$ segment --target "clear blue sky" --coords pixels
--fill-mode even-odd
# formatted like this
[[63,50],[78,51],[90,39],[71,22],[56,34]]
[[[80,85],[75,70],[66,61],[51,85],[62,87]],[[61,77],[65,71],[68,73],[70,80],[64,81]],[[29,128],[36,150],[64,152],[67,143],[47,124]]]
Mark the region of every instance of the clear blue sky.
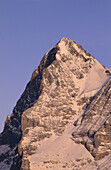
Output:
[[107,67],[111,68],[111,58],[110,54],[111,44],[111,0],[0,0],[0,131],[3,129],[3,125],[7,115],[12,113],[13,108],[20,96],[24,90],[26,85],[29,80],[34,69],[39,65],[40,61],[45,53],[59,41],[62,37],[66,37],[72,39],[83,46],[86,50],[90,52],[96,59]]

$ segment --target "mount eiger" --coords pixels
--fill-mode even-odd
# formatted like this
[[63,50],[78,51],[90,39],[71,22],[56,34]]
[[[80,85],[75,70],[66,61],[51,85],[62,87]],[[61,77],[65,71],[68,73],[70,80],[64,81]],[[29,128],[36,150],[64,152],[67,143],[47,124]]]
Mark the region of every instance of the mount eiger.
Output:
[[3,131],[0,135],[0,170],[48,170],[46,169],[55,170],[84,170],[82,169],[91,170],[111,170],[111,70],[99,63],[95,58],[82,48],[82,46],[67,38],[62,38],[52,49],[45,54],[38,67],[33,73],[31,78],[24,91],[13,110],[12,114],[7,117]]

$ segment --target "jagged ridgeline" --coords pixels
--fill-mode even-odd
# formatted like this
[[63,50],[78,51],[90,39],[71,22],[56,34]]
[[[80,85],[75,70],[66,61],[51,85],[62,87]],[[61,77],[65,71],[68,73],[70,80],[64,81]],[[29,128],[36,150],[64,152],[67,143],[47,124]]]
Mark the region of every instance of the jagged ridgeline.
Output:
[[[95,169],[103,167],[110,168],[110,163],[111,155],[110,157],[111,149],[111,105],[111,74],[109,69],[99,63],[95,58],[82,48],[82,46],[67,38],[63,38],[49,51],[44,56],[38,68],[33,73],[31,79],[27,85],[25,90],[18,101],[11,115],[7,117],[3,131],[0,135],[0,170],[19,170],[19,169],[23,170],[56,169],[72,169],[79,168],[77,169],[91,168]],[[103,162],[106,161],[107,165]]]

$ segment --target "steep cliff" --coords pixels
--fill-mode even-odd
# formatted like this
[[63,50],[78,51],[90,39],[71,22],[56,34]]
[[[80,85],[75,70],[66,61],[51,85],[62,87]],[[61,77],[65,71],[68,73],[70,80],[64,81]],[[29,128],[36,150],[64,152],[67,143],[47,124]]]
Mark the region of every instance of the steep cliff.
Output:
[[[47,52],[44,56],[39,66],[33,73],[31,79],[27,85],[25,90],[14,109],[12,114],[8,116],[5,125],[4,130],[0,136],[0,169],[22,169],[26,170],[33,169],[43,169],[47,168],[52,169],[68,168],[72,169],[75,167],[81,168],[93,161],[93,158],[83,145],[79,144],[75,144],[74,139],[77,143],[80,137],[76,138],[74,132],[77,127],[73,126],[74,121],[80,120],[79,117],[82,116],[82,121],[85,119],[86,115],[84,111],[89,112],[91,105],[87,106],[89,102],[93,103],[100,92],[103,88],[105,88],[103,84],[107,81],[107,85],[110,76],[110,72],[107,68],[103,66],[92,56],[88,52],[83,49],[81,45],[77,44],[73,41],[66,38],[62,38],[49,52]],[[95,136],[91,134],[91,139],[95,140],[97,145],[99,140],[97,134]],[[88,149],[94,157],[97,158],[97,153],[99,153],[99,149],[97,149],[96,154]],[[95,148],[94,144],[90,145],[89,146],[87,142],[87,148],[91,147]],[[110,99],[107,95],[109,105],[107,104],[105,105],[110,107]],[[103,127],[105,134],[108,130]],[[74,137],[72,139],[72,131]],[[105,154],[101,150],[101,154]],[[104,102],[107,100],[103,98]],[[98,159],[102,157],[103,156],[99,156]],[[83,117],[82,115],[83,111],[84,112]],[[83,141],[78,143],[84,143]],[[96,92],[98,94],[95,96]],[[100,133],[102,132],[96,130]],[[76,152],[76,155],[73,153]],[[93,124],[91,121],[91,125]],[[106,125],[103,126],[107,126],[107,122]]]

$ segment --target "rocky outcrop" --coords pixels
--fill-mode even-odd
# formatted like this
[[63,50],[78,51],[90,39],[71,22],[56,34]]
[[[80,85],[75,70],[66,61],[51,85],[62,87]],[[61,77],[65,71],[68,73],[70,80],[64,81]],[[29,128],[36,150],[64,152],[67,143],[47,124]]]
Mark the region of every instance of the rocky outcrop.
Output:
[[74,140],[75,142],[84,144],[85,146],[95,158],[95,160],[101,159],[102,158],[107,155],[111,153],[111,78],[109,78],[109,80],[105,83],[101,89],[94,97],[92,101],[89,105],[87,109],[82,116],[81,119],[77,119],[79,120],[75,122],[75,129],[73,133]]

